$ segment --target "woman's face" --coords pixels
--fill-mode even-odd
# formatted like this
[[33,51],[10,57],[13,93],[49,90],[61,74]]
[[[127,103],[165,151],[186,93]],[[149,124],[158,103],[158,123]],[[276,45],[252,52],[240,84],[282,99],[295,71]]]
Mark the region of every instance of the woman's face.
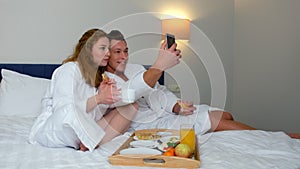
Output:
[[107,37],[103,37],[99,39],[98,40],[93,46],[92,49],[92,53],[94,61],[98,66],[106,66],[109,60],[110,55],[109,48],[109,39]]

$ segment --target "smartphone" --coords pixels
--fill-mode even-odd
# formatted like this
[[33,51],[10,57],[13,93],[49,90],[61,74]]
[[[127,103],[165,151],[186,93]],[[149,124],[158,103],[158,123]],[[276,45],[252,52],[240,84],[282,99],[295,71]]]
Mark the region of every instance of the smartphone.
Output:
[[171,34],[166,33],[168,34],[166,34],[167,45],[167,49],[169,49],[175,42],[175,36]]

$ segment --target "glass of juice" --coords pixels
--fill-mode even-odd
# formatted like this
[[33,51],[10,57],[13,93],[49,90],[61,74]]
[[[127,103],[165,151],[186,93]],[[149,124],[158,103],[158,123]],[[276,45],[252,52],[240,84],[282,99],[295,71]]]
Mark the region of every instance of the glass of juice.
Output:
[[192,124],[181,124],[180,127],[180,143],[186,144],[189,145],[193,152],[194,152],[195,148],[195,136],[194,125]]

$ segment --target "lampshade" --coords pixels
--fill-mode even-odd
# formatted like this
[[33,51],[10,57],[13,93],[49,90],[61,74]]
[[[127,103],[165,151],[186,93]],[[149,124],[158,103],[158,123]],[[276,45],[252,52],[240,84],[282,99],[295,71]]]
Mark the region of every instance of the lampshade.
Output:
[[175,35],[176,39],[179,40],[189,40],[190,34],[190,20],[186,19],[173,18],[171,19],[163,19],[162,22],[162,39],[165,39],[166,32],[167,33]]

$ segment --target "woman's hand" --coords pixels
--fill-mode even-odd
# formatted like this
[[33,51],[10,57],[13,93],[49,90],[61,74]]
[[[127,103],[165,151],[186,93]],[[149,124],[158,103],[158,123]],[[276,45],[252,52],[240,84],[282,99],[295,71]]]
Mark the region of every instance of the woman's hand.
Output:
[[112,104],[120,100],[121,99],[120,94],[121,96],[121,89],[118,89],[116,85],[116,83],[112,78],[109,82],[104,82],[103,80],[98,88],[98,94],[95,96],[97,101],[97,104]]
[[193,114],[193,112],[197,109],[193,106],[195,105],[191,102],[184,101],[180,100],[178,100],[176,104],[175,104],[173,108],[173,112],[179,115],[189,115]]
[[158,57],[152,67],[153,68],[159,69],[159,70],[163,71],[172,67],[180,63],[181,53],[182,52],[178,49],[176,49],[177,45],[175,42],[171,47],[172,48],[166,49],[167,42],[165,40],[164,42],[161,46]]

